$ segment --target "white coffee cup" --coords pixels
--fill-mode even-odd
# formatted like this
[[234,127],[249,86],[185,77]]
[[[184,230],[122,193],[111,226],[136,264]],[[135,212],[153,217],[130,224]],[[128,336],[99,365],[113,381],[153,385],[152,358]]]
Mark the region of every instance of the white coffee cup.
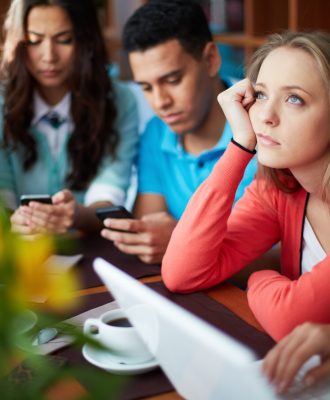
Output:
[[86,320],[84,324],[84,334],[97,341],[105,347],[109,349],[109,355],[118,362],[128,364],[137,364],[149,361],[153,358],[153,356],[138,334],[136,328],[131,325],[122,309],[114,309],[103,314],[98,318],[91,318]]

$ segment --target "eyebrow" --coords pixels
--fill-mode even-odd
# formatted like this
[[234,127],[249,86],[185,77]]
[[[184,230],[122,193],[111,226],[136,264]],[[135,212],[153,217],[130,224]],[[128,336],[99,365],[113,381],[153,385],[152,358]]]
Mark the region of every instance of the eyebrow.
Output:
[[[67,30],[59,32],[52,36],[55,37],[61,36],[67,34],[72,34],[73,32],[73,30]],[[30,30],[28,30],[27,33],[30,34],[37,35],[35,36],[41,37],[45,36],[44,34],[40,33]]]
[[[178,69],[173,71],[172,71],[158,78],[158,81],[163,81],[172,76],[175,75],[182,73],[182,69]],[[148,82],[144,81],[134,81],[139,85],[148,84]]]
[[[305,89],[298,85],[289,85],[285,86],[282,86],[281,89],[284,90],[299,90],[304,92],[310,96],[312,96],[310,92],[309,92]],[[256,82],[255,86],[260,86],[266,89],[267,85],[261,82]]]

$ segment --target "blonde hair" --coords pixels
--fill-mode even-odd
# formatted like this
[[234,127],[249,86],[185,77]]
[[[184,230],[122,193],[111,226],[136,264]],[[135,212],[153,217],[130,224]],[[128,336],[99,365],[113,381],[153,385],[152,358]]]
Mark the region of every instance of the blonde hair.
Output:
[[23,23],[23,6],[24,8],[23,0],[12,0],[11,4],[5,18],[3,29],[4,29],[5,42],[4,42],[2,58],[1,63],[1,70],[12,61],[14,57],[14,53],[16,49],[18,43],[22,40],[24,36]]
[[[281,34],[274,34],[269,36],[267,42],[254,53],[247,71],[247,76],[255,83],[260,69],[263,62],[270,52],[280,47],[286,47],[300,49],[311,55],[315,60],[318,66],[325,85],[328,91],[329,105],[329,113],[330,111],[330,34],[323,32],[285,32]],[[277,187],[286,192],[294,192],[301,186],[294,178],[289,170],[282,170],[261,166],[258,173],[275,183]],[[330,204],[330,162],[326,169],[322,182],[321,193],[323,201]]]

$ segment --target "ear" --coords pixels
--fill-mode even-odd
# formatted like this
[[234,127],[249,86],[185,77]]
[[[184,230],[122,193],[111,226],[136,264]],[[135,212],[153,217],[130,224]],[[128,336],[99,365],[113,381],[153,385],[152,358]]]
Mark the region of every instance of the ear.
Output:
[[205,63],[210,77],[213,77],[217,75],[219,71],[221,64],[221,57],[218,49],[215,43],[213,42],[208,42],[205,46],[204,48],[202,57]]

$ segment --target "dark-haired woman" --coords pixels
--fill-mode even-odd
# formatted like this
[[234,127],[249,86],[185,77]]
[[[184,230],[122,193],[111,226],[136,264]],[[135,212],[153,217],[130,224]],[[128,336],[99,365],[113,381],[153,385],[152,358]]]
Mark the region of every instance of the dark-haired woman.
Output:
[[[97,230],[100,226],[94,212],[94,207],[124,203],[134,159],[136,155],[138,138],[136,105],[132,95],[122,84],[111,82],[106,69],[106,53],[92,0],[14,0],[8,14],[6,27],[7,35],[6,51],[2,69],[4,79],[4,94],[0,104],[2,113],[0,131],[3,144],[0,155],[0,194],[7,207],[15,210],[11,218],[13,229],[19,233],[28,234],[42,231],[63,232],[72,227],[88,231]],[[51,194],[53,204],[43,204],[32,201],[26,206],[17,207],[22,194]]]

